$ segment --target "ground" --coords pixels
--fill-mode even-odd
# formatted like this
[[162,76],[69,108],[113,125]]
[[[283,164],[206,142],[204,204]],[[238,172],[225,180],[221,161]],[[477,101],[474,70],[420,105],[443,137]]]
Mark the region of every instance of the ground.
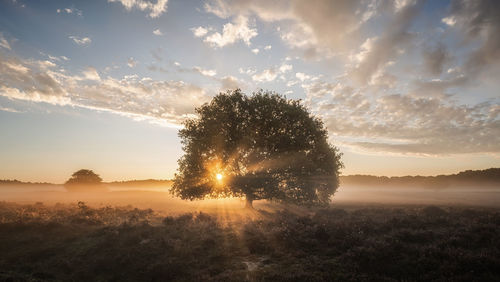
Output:
[[93,208],[82,202],[71,204],[45,205],[41,203],[26,205],[2,202],[0,209],[0,280],[9,281],[219,281],[361,281],[365,280],[388,281],[395,280],[418,281],[440,280],[455,281],[500,281],[500,210],[494,208],[476,207],[400,205],[336,205],[325,208],[297,209],[289,207],[251,211],[231,211],[230,214],[198,212],[170,216],[150,209],[102,206]]

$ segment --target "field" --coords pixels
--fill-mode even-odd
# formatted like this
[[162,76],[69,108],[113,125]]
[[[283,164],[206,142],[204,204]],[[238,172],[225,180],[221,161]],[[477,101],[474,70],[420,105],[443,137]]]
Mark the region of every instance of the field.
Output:
[[191,206],[192,212],[147,209],[128,206],[91,205],[76,201],[72,203],[46,204],[41,203],[21,204],[0,202],[0,280],[6,281],[253,281],[424,281],[435,280],[458,281],[500,281],[500,210],[493,207],[469,207],[453,205],[379,204],[336,203],[326,208],[299,208],[268,203],[257,203],[255,211],[248,211],[229,201],[221,205]]

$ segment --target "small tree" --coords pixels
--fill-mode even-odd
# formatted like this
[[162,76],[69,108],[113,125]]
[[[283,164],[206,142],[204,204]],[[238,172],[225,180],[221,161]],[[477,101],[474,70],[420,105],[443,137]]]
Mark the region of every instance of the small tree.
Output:
[[65,184],[68,185],[82,184],[87,185],[98,185],[102,183],[102,178],[91,170],[86,169],[82,169],[73,173],[70,179],[67,180]]
[[252,200],[267,199],[302,204],[314,204],[327,203],[338,187],[339,170],[343,167],[338,149],[328,143],[326,130],[321,120],[312,116],[299,101],[289,99],[274,93],[261,91],[249,97],[245,95],[239,89],[216,95],[211,102],[196,109],[198,117],[186,120],[183,128],[179,132],[185,154],[179,161],[179,168],[173,183],[172,193],[184,199],[196,199],[209,197],[246,196],[246,207],[252,207]]

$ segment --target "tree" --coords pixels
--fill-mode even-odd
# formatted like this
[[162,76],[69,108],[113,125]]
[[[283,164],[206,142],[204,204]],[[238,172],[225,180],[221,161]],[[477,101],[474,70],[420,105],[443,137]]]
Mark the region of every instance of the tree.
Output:
[[252,200],[267,199],[302,204],[318,204],[327,203],[338,187],[339,171],[343,166],[338,149],[328,143],[328,136],[321,120],[312,116],[299,100],[292,100],[274,93],[260,91],[248,97],[238,89],[215,96],[212,101],[196,109],[197,118],[187,119],[179,133],[185,153],[178,162],[179,166],[171,191],[175,195],[185,199],[195,199],[234,196],[246,198],[246,207],[252,207]]
[[66,181],[65,185],[75,185],[79,184],[84,185],[98,185],[102,183],[102,178],[91,170],[85,169],[80,169],[72,174],[71,178]]

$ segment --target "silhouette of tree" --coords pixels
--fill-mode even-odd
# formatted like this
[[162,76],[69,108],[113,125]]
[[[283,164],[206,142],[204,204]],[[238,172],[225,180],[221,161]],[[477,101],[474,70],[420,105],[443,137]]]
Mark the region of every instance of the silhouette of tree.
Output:
[[246,207],[252,207],[252,200],[267,199],[302,204],[316,204],[327,203],[338,187],[339,170],[343,167],[338,149],[327,142],[328,136],[321,120],[312,116],[298,100],[292,100],[274,93],[260,91],[248,97],[238,89],[215,96],[212,101],[196,109],[197,117],[186,120],[183,128],[179,132],[185,154],[179,161],[179,169],[175,177],[171,192],[181,198],[190,200],[209,197],[246,196]]
[[93,185],[97,185],[102,183],[102,178],[91,170],[86,169],[82,169],[73,173],[70,179],[67,180],[66,185],[79,184]]

